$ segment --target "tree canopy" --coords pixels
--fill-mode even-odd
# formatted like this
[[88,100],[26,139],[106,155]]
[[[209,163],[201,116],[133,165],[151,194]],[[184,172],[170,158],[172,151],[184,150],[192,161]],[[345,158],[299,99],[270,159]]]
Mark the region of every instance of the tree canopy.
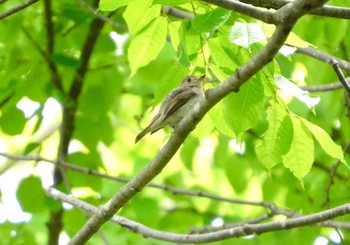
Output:
[[[349,32],[350,4],[339,0],[274,0],[200,0],[98,0],[56,1],[44,0],[12,1],[0,0],[0,217],[0,244],[167,244],[171,243],[254,244],[346,244],[350,242],[350,166],[350,62]],[[174,128],[165,128],[145,137],[135,145],[135,136],[150,123],[163,99],[188,75],[206,75],[205,96]]]

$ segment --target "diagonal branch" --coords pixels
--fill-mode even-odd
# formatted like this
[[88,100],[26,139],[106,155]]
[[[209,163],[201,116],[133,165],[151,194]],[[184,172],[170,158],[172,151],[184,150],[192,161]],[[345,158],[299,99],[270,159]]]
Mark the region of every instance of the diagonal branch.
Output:
[[[287,38],[296,21],[305,14],[313,9],[322,5],[327,0],[296,0],[276,11],[274,19],[280,21],[266,46],[261,49],[250,61],[236,70],[236,72],[220,85],[213,89],[207,92],[207,98],[200,101],[200,109],[194,108],[177,126],[173,134],[169,140],[154,159],[137,175],[121,188],[111,200],[101,207],[97,211],[71,240],[69,244],[84,244],[97,232],[102,225],[106,222],[134,196],[140,191],[156,176],[160,173],[177,151],[190,132],[194,129],[196,125],[213,106],[230,93],[236,91],[254,75],[270,62],[271,62]],[[243,229],[243,233],[249,232],[250,230]],[[216,1],[209,0],[214,3],[223,1],[220,0]]]
[[0,15],[0,20],[4,19],[5,18],[22,10],[35,3],[39,1],[40,0],[28,0],[27,2],[20,4],[15,7],[12,8],[1,14]]

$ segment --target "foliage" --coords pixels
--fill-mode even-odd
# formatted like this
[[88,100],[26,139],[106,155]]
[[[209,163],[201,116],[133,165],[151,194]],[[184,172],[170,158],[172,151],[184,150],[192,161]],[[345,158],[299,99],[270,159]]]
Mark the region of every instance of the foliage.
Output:
[[[52,217],[63,209],[61,239],[65,241],[74,236],[87,221],[87,214],[76,208],[68,207],[46,196],[43,189],[54,183],[56,188],[95,206],[103,205],[124,185],[125,179],[110,179],[116,176],[128,179],[138,174],[157,154],[172,132],[169,128],[147,136],[135,146],[134,137],[150,121],[162,99],[188,74],[207,74],[207,90],[220,85],[241,66],[253,58],[268,42],[272,32],[270,26],[245,15],[201,1],[174,0],[118,0],[84,1],[57,1],[40,1],[0,21],[0,132],[1,138],[0,151],[17,157],[3,157],[0,166],[1,200],[0,231],[2,244],[46,244],[53,236]],[[204,232],[206,227],[216,222],[237,225],[268,213],[261,201],[274,204],[282,210],[291,210],[290,217],[295,213],[305,214],[314,213],[348,202],[349,178],[349,98],[343,89],[327,91],[297,90],[307,85],[323,85],[339,80],[330,65],[293,49],[288,55],[281,50],[271,62],[240,87],[239,91],[228,95],[211,109],[199,123],[167,166],[152,182],[160,185],[147,187],[134,197],[118,214],[158,230],[177,233]],[[315,47],[322,52],[349,61],[350,47],[345,35],[350,31],[348,20],[306,15],[298,21],[287,42],[290,47]],[[310,244],[322,236],[332,242],[335,228],[308,226],[300,228],[219,241],[213,244],[281,244]],[[99,244],[106,240],[113,244],[166,244],[133,233],[113,223],[108,223],[90,240],[90,244]],[[4,12],[21,3],[21,1],[0,1],[0,13]],[[233,203],[209,197],[203,197],[203,193],[214,193],[218,196],[244,201]],[[55,168],[54,162],[59,159],[75,165]],[[350,240],[349,231],[341,230],[345,242]],[[278,216],[272,214],[262,221],[278,220]],[[91,6],[102,11],[113,11],[110,16],[107,12],[91,12]],[[64,138],[69,141],[69,151],[64,152]],[[101,13],[108,17],[108,22],[95,17]],[[343,1],[329,1],[330,6],[339,3],[345,7]],[[165,9],[174,8],[180,11],[180,15]],[[57,178],[59,170],[63,172],[61,183]],[[86,50],[90,43],[92,51],[90,56]],[[38,156],[54,161],[50,162],[31,156]],[[96,34],[97,41],[87,41]],[[348,215],[341,220],[350,222]],[[179,190],[192,192],[189,196]],[[20,212],[18,202],[25,213]]]

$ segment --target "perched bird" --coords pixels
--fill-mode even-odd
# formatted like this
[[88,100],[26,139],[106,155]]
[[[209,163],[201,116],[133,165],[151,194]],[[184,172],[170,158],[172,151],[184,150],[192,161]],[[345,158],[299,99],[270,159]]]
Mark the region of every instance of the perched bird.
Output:
[[158,112],[153,119],[149,126],[148,126],[137,135],[135,142],[136,143],[148,133],[152,134],[162,128],[166,126],[170,126],[174,128],[179,122],[188,112],[192,108],[197,104],[202,97],[204,97],[203,86],[202,84],[205,77],[205,75],[199,77],[193,76],[186,76],[182,81],[179,87],[171,91],[165,98],[162,103]]

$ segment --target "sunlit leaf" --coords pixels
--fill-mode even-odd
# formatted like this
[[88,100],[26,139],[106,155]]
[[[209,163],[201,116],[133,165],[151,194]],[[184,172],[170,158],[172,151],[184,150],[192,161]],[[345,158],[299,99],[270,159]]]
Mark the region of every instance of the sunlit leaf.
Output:
[[217,29],[229,18],[231,11],[225,9],[219,8],[217,8],[213,10],[204,14],[197,15],[192,21],[192,26],[195,31],[199,33],[204,32],[209,32],[214,31]]
[[291,121],[289,115],[286,111],[285,106],[281,102],[276,99],[272,99],[269,106],[267,119],[269,125],[267,131],[264,133],[262,141],[256,147],[256,151],[258,158],[263,165],[269,170],[277,164],[282,162],[282,157],[289,150],[293,135],[293,130]]
[[221,45],[221,43],[219,39],[217,38],[212,38],[208,40],[209,47],[210,49],[210,53],[216,64],[221,67],[227,68],[231,73],[236,69],[237,65]]
[[135,35],[140,31],[147,26],[154,20],[159,16],[161,7],[160,5],[151,5],[152,0],[144,0],[142,1],[136,1],[129,4],[127,6],[123,14],[124,17],[128,27],[130,34]]
[[225,119],[223,107],[223,102],[220,102],[212,108],[209,112],[210,117],[214,125],[217,130],[225,135],[235,138],[237,136],[236,135],[232,128],[227,122]]
[[230,125],[234,132],[238,135],[251,128],[258,122],[263,111],[264,99],[264,90],[262,82],[259,78],[254,78],[252,81],[243,85],[238,93],[231,94],[224,99],[224,115],[226,122]]
[[251,44],[259,42],[265,39],[266,37],[262,29],[258,24],[252,23],[248,23],[235,22],[234,26],[231,29],[229,39],[230,37],[230,41],[239,46],[241,46],[245,48],[248,48]]
[[294,175],[300,180],[304,178],[308,174],[311,169],[312,165],[314,161],[314,142],[311,134],[298,117],[291,116],[293,128],[293,136],[290,149],[287,154],[283,156],[283,162],[284,166],[291,170]]
[[138,0],[117,0],[119,1],[111,0],[101,0],[99,3],[99,9],[103,11],[111,11],[115,10],[120,7],[131,3],[135,1],[140,1]]
[[301,119],[302,122],[308,129],[313,135],[322,148],[328,155],[341,161],[342,163],[346,163],[344,159],[344,155],[342,150],[340,146],[336,144],[328,134],[320,127],[304,119]]
[[166,40],[167,27],[167,23],[165,18],[161,17],[156,19],[141,32],[133,38],[130,44],[128,51],[128,58],[131,68],[133,74],[135,74],[138,69],[148,64],[155,59],[163,47]]

